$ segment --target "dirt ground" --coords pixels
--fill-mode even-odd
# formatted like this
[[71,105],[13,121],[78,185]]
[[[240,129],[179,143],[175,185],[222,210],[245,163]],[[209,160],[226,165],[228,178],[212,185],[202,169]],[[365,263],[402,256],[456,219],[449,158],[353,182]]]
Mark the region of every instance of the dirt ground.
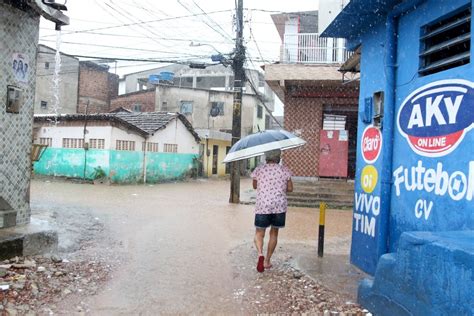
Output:
[[[222,180],[196,180],[185,182],[150,185],[120,186],[94,185],[44,179],[32,181],[31,202],[34,217],[55,223],[59,232],[61,257],[70,262],[89,264],[93,262],[107,269],[88,269],[84,274],[93,274],[100,271],[108,276],[83,285],[81,291],[72,284],[66,294],[42,308],[44,314],[137,315],[176,314],[246,314],[269,313],[317,313],[344,311],[349,315],[363,315],[361,309],[354,303],[356,283],[363,276],[348,265],[351,225],[351,211],[328,210],[326,221],[325,259],[318,261],[316,254],[318,217],[318,210],[291,207],[288,211],[286,228],[281,231],[273,268],[261,274],[255,271],[256,254],[253,244],[253,206],[228,204],[229,182]],[[242,190],[252,185],[248,179],[242,179]],[[85,291],[92,286],[96,291]]]

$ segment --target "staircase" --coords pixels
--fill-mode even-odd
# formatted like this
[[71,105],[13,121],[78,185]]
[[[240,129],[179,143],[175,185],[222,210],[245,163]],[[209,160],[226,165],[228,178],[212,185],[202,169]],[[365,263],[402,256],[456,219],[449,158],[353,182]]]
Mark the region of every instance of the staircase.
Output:
[[352,208],[354,200],[354,182],[352,181],[332,179],[320,179],[312,181],[304,180],[293,180],[294,188],[293,192],[287,194],[289,206],[319,208],[320,202],[325,202],[330,208]]

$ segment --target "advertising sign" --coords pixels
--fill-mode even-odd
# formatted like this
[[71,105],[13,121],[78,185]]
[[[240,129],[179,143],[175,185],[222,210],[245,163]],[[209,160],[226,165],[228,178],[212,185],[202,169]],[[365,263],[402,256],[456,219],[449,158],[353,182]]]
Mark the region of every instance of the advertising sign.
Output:
[[424,86],[414,91],[405,99],[400,108],[398,113],[397,122],[399,131],[406,140],[414,152],[425,157],[442,157],[452,152],[461,142],[467,132],[472,129],[473,125],[474,83],[469,81],[456,79],[457,80],[447,80],[437,81]]

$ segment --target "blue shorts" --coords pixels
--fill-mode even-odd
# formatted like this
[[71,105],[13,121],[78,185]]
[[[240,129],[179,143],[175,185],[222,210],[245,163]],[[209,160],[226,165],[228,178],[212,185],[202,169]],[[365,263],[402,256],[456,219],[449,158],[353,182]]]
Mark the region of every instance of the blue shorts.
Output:
[[270,214],[255,214],[255,227],[263,229],[267,228],[271,226],[275,228],[281,228],[285,227],[286,213],[285,211],[284,213]]

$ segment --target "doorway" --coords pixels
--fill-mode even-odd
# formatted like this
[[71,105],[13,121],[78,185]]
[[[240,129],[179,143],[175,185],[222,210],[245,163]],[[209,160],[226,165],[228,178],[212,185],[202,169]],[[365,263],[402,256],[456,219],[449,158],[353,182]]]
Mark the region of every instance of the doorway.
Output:
[[213,158],[212,163],[212,175],[217,175],[218,171],[218,154],[219,146],[217,145],[213,145],[213,150],[212,154]]

